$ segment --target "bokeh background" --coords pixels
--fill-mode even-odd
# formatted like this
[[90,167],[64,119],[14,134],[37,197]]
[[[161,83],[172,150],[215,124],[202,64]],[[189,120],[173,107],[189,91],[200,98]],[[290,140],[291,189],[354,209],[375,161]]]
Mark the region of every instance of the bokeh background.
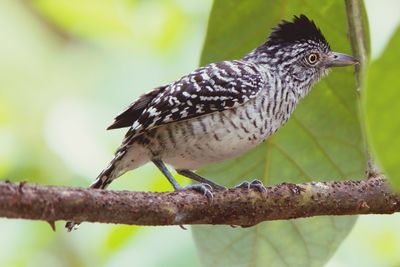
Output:
[[[197,67],[206,31],[208,15],[213,0],[165,0],[161,1],[135,0],[80,1],[76,0],[1,0],[0,8],[0,179],[70,186],[87,186],[107,163],[124,134],[124,130],[104,131],[114,116],[138,96],[156,86],[172,81]],[[0,219],[0,266],[200,266],[191,232],[182,230],[178,227],[144,227],[82,223],[79,232],[65,233],[62,222],[57,223],[57,233],[52,232],[48,224],[43,222]],[[328,267],[355,266],[400,266],[400,245],[400,215],[360,217],[353,230],[329,263]],[[391,34],[400,21],[400,1],[381,1],[369,0],[365,1],[369,19],[372,44],[372,56],[377,57],[384,47]],[[111,189],[129,189],[141,191],[165,191],[171,188],[152,165],[148,165],[129,173],[111,185]],[[181,178],[182,183],[189,182]]]

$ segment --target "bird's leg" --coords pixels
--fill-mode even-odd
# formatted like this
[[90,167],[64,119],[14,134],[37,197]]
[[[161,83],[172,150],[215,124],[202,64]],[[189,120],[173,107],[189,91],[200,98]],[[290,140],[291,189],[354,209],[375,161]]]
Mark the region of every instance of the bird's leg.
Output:
[[175,191],[181,190],[184,188],[178,184],[178,183],[169,171],[165,165],[161,160],[153,160],[152,162],[155,164],[168,180],[171,184],[173,187]]
[[226,189],[226,188],[197,174],[195,172],[185,169],[177,169],[176,171],[180,174],[186,177],[201,183],[204,184],[209,184],[212,188],[217,189]]
[[178,183],[161,160],[152,160],[152,161],[159,169],[164,175],[166,177],[173,187],[175,191],[179,191],[189,189],[191,189],[199,192],[206,196],[209,202],[213,202],[213,195],[211,191],[212,187],[208,184],[207,183],[195,184],[189,185],[185,187],[180,186]]
[[248,188],[246,189],[254,188],[261,192],[262,193],[266,193],[267,191],[265,187],[261,181],[257,179],[254,180],[250,182],[246,181],[245,181],[240,184],[234,187],[237,188]]

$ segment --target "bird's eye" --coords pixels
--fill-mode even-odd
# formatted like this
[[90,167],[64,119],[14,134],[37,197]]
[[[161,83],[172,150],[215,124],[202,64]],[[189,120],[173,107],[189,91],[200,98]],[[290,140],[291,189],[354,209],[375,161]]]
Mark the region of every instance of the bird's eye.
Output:
[[319,54],[317,53],[311,53],[306,56],[306,60],[309,64],[313,65],[317,63],[319,59]]

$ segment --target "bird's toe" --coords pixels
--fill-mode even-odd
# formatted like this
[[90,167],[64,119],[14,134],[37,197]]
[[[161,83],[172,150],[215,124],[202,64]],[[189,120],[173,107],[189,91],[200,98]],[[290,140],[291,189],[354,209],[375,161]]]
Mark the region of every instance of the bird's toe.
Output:
[[267,191],[266,187],[263,184],[260,180],[256,179],[250,182],[246,181],[245,181],[240,184],[234,187],[237,188],[245,188],[249,189],[253,188],[258,190],[258,191],[262,193],[266,193]]
[[204,183],[200,183],[202,184],[193,184],[185,187],[182,189],[189,190],[194,190],[201,193],[207,197],[209,203],[213,202],[213,198],[214,198],[212,191],[212,186],[208,184]]

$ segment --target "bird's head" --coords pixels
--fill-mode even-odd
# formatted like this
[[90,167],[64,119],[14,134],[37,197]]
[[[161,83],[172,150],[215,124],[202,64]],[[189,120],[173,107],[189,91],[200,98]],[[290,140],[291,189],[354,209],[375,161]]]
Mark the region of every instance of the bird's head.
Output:
[[267,64],[269,68],[274,68],[285,76],[310,85],[328,73],[328,70],[333,67],[339,67],[357,64],[358,60],[351,56],[332,51],[329,44],[318,27],[304,15],[295,16],[292,22],[287,21],[283,21],[274,28],[267,41],[247,56],[249,58]]

